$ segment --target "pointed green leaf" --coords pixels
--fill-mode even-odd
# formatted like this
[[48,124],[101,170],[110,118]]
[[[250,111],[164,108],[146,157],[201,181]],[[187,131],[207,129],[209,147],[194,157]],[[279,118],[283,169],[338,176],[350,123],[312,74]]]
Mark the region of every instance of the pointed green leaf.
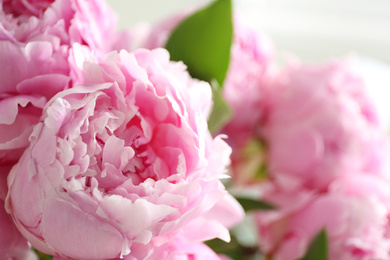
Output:
[[266,202],[259,200],[252,199],[248,198],[240,197],[235,197],[237,201],[241,204],[245,211],[246,212],[254,210],[271,210],[276,208],[272,205]]
[[242,249],[241,247],[236,240],[232,238],[232,241],[228,243],[219,239],[215,239],[207,241],[204,243],[208,246],[215,252],[218,254],[223,254],[230,257],[230,258],[234,260],[238,260],[242,259],[243,255]]
[[233,31],[232,24],[232,7],[231,0],[217,0],[205,8],[198,11],[187,18],[174,29],[169,38],[165,47],[170,53],[171,59],[177,61],[182,60],[188,67],[189,73],[194,77],[207,81],[214,79],[222,86],[224,80],[228,69],[230,56],[230,51],[232,40]]
[[212,79],[211,84],[213,96],[213,109],[210,116],[208,120],[208,125],[209,129],[212,134],[218,133],[222,128],[230,119],[232,115],[232,111],[230,107],[226,102],[222,96],[222,91],[218,84],[219,83]]
[[327,233],[325,229],[322,229],[316,236],[312,241],[308,248],[308,249],[305,255],[301,260],[328,260],[328,240]]
[[215,239],[207,241],[204,243],[208,246],[215,252],[218,254],[222,254],[227,256],[233,260],[250,260],[259,259],[254,257],[259,251],[257,246],[253,247],[249,247],[241,245],[233,233],[232,235],[231,233],[231,241],[228,243],[219,239]]
[[217,238],[215,239],[209,240],[204,243],[211,248],[215,252],[218,254],[228,254],[233,253],[241,249],[238,241],[237,240],[234,236],[231,236],[231,240],[229,243]]

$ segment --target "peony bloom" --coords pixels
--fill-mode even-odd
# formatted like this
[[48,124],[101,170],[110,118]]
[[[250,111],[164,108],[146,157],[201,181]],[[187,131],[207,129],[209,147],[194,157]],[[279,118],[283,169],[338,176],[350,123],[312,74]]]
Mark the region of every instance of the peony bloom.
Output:
[[5,260],[37,260],[37,256],[33,252],[30,247],[26,239],[23,237],[15,226],[10,215],[5,212],[4,206],[4,202],[7,191],[6,176],[9,171],[9,167],[4,166],[0,166],[0,235],[0,259]]
[[328,185],[337,177],[358,172],[368,172],[380,175],[386,171],[385,159],[388,155],[388,145],[384,129],[378,118],[376,108],[365,91],[364,81],[351,71],[348,61],[336,61],[324,65],[310,66],[293,65],[281,72],[271,85],[270,89],[269,106],[265,122],[261,127],[262,136],[266,144],[267,153],[266,159],[270,177],[276,179],[282,185],[293,186],[295,185],[321,191],[326,190]]
[[[11,171],[8,180],[9,190],[6,202],[6,207],[20,231],[39,251],[64,258],[85,259],[109,259],[124,256],[130,259],[147,259],[153,252],[153,248],[164,245],[179,235],[191,243],[200,242],[217,237],[229,240],[227,227],[240,220],[243,211],[228,194],[219,179],[224,177],[225,169],[229,162],[230,148],[219,136],[213,139],[207,129],[207,119],[211,104],[211,90],[208,84],[191,78],[182,63],[170,62],[168,53],[161,48],[152,51],[142,50],[130,53],[124,51],[109,53],[97,62],[91,61],[84,63],[84,74],[85,84],[60,92],[47,103],[43,115],[30,137],[31,144]],[[230,212],[226,216],[220,212]]]
[[51,97],[61,90],[71,87],[73,83],[80,81],[77,64],[78,60],[73,55],[73,44],[77,43],[82,45],[86,50],[102,53],[111,48],[111,43],[105,39],[114,33],[116,18],[114,14],[102,0],[87,1],[71,0],[58,0],[54,1],[42,0],[37,1],[21,0],[1,0],[0,5],[0,63],[2,67],[0,74],[1,81],[0,88],[0,119],[0,163],[15,162],[28,144],[28,137],[31,133],[34,125],[38,122],[45,104]]
[[260,246],[264,253],[276,260],[291,260],[303,257],[311,241],[320,230],[325,228],[329,237],[329,259],[362,260],[389,258],[390,246],[389,220],[390,212],[390,198],[386,159],[388,155],[388,143],[384,128],[378,117],[376,108],[366,92],[364,80],[353,72],[351,64],[345,60],[318,66],[294,64],[278,74],[270,84],[265,119],[259,127],[258,138],[262,138],[263,146],[258,146],[256,157],[266,163],[268,179],[262,186],[262,199],[276,206],[275,210],[257,213],[256,218],[260,240]]
[[390,212],[390,188],[389,184],[376,176],[367,174],[356,175],[338,178],[330,185],[329,192],[315,195],[309,191],[301,190],[293,192],[287,192],[274,186],[266,192],[265,198],[277,206],[277,210],[258,213],[256,217],[260,239],[260,247],[275,260],[293,260],[303,257],[311,241],[321,229],[325,228],[328,234],[329,250],[329,259],[357,260],[386,259],[390,258],[390,224],[389,220]]

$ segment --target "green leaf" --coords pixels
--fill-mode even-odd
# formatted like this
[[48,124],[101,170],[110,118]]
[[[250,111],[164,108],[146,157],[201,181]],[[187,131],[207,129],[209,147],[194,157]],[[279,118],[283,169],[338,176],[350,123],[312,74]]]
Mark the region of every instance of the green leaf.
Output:
[[328,239],[326,229],[322,229],[316,236],[312,241],[305,255],[301,260],[328,260]]
[[231,241],[228,243],[218,238],[207,241],[204,243],[208,246],[215,252],[218,254],[236,254],[236,252],[241,250],[238,242],[233,235],[231,238]]
[[221,89],[219,86],[218,82],[212,79],[211,84],[213,96],[213,109],[210,116],[208,120],[208,126],[211,133],[214,134],[221,130],[221,129],[230,119],[232,115],[232,111],[230,107],[226,102],[222,96]]
[[33,250],[35,251],[37,255],[39,260],[52,260],[53,258],[53,256],[45,254],[35,249]]
[[171,59],[177,61],[182,60],[188,67],[189,73],[196,78],[210,82],[212,79],[216,79],[221,87],[225,78],[228,69],[230,57],[230,52],[233,32],[232,23],[232,7],[231,0],[217,0],[205,8],[198,11],[188,17],[173,30],[165,46],[170,53]]
[[235,197],[237,201],[241,204],[245,211],[246,212],[254,210],[270,210],[275,209],[275,206],[272,205],[266,202],[260,200],[256,200],[248,198],[240,197]]
[[208,246],[215,252],[218,254],[223,254],[234,260],[252,260],[259,252],[258,247],[247,247],[240,244],[239,242],[233,234],[231,234],[231,241],[228,243],[224,241],[219,239],[215,239],[207,241],[204,243]]

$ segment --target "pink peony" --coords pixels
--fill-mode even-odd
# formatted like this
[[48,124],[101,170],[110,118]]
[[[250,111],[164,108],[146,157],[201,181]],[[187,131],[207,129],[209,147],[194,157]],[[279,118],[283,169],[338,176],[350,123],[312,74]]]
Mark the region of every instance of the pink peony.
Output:
[[38,1],[26,0],[1,0],[0,5],[0,63],[2,67],[0,74],[1,81],[0,92],[0,131],[2,135],[0,139],[0,163],[7,163],[16,161],[28,143],[28,137],[31,133],[33,127],[39,120],[46,101],[61,90],[71,87],[72,83],[82,80],[78,78],[77,58],[73,57],[73,44],[80,44],[91,52],[101,53],[111,48],[111,43],[105,38],[114,33],[116,17],[104,2],[99,0],[88,1],[70,0],[58,0],[54,1],[42,0]]
[[[229,241],[228,227],[242,218],[242,210],[228,194],[219,179],[224,177],[225,168],[229,162],[230,148],[220,137],[212,138],[207,128],[207,119],[211,104],[211,90],[207,83],[191,79],[182,63],[170,62],[168,53],[163,48],[151,51],[141,50],[131,53],[123,51],[109,53],[97,63],[92,61],[84,63],[84,74],[85,84],[61,92],[51,99],[45,107],[43,116],[30,137],[31,144],[11,171],[8,179],[9,191],[6,202],[7,210],[22,233],[34,247],[45,253],[65,258],[84,259],[108,259],[123,256],[145,259],[153,253],[153,247],[162,246],[179,235],[192,243],[219,237]],[[226,216],[219,212],[230,212]]]
[[329,242],[329,259],[357,260],[386,259],[390,258],[390,224],[389,220],[390,212],[390,184],[373,175],[361,174],[357,175],[339,178],[330,185],[329,192],[315,195],[307,191],[303,190],[292,192],[287,192],[276,187],[266,191],[265,198],[277,206],[277,210],[258,213],[256,217],[260,239],[260,246],[266,254],[272,256],[274,260],[293,260],[301,258],[305,253],[311,241],[321,229],[326,228]]
[[269,172],[271,178],[277,178],[278,182],[291,186],[297,185],[311,189],[326,190],[328,184],[337,177],[358,172],[371,172],[379,175],[385,172],[385,159],[388,155],[388,145],[383,126],[379,122],[376,108],[365,91],[363,80],[351,71],[348,61],[337,61],[326,64],[314,66],[293,65],[283,71],[276,77],[270,88],[269,109],[266,116],[266,122],[262,126],[262,136],[266,144],[267,152],[266,159]]
[[7,191],[6,176],[9,171],[9,167],[4,166],[0,166],[0,235],[0,259],[5,260],[37,260],[37,256],[33,252],[30,247],[26,239],[23,237],[15,226],[10,215],[5,212],[4,205],[4,201]]

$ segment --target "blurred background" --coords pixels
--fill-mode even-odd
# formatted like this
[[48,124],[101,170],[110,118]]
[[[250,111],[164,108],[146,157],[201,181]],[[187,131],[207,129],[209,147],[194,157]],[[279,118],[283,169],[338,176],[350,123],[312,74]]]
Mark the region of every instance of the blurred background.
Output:
[[[235,0],[234,4],[236,9],[243,13],[247,20],[255,26],[270,35],[278,49],[290,51],[294,53],[304,61],[321,61],[337,56],[342,56],[354,52],[384,61],[390,64],[390,0],[384,0],[269,0]],[[120,28],[126,28],[132,26],[141,21],[155,23],[166,17],[187,7],[197,4],[210,2],[210,0],[152,0],[134,1],[108,0],[109,4],[120,14]]]
[[[357,56],[359,61],[357,68],[363,74],[369,86],[369,90],[377,103],[381,114],[390,129],[390,12],[390,0],[267,0],[234,0],[234,8],[239,11],[254,28],[262,31],[269,35],[277,49],[279,55],[285,53],[292,53],[304,62],[320,62],[335,58],[349,56]],[[144,0],[140,1],[132,0],[125,1],[117,0],[106,0],[116,10],[120,17],[119,24],[120,29],[132,27],[141,22],[154,24],[171,15],[192,6],[212,2],[208,0]]]

